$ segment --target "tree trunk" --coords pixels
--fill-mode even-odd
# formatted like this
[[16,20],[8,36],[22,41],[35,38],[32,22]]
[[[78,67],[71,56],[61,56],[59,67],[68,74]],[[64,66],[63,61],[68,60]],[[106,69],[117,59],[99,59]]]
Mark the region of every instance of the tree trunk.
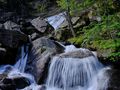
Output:
[[67,6],[68,4],[66,14],[66,18],[68,22],[69,28],[71,31],[74,38],[76,36],[74,31],[71,19],[70,10],[69,5],[67,0]]

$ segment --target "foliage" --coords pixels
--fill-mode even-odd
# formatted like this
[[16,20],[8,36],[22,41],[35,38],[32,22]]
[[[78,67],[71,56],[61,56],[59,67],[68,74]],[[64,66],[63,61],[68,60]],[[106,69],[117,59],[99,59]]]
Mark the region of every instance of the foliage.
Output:
[[72,15],[74,11],[78,11],[78,12],[84,9],[85,9],[90,6],[94,4],[96,2],[93,0],[84,0],[80,2],[79,2],[76,0],[69,0],[71,1],[68,0],[68,3],[67,0],[57,0],[57,3],[60,8],[64,10],[67,10],[68,6],[70,8],[70,12]]
[[119,13],[116,13],[112,15],[109,15],[109,17],[105,16],[106,15],[102,16],[102,21],[99,23],[95,22],[89,23],[91,24],[85,27],[83,27],[84,34],[82,35],[78,35],[78,37],[72,38],[67,41],[69,41],[78,45],[81,47],[94,48],[98,50],[106,50],[106,52],[109,48],[112,52],[109,54],[108,58],[113,61],[116,60],[118,60],[118,57],[120,57],[120,48],[119,50],[120,46],[120,24],[119,22],[120,18],[119,20],[120,16]]
[[40,4],[37,6],[37,11],[40,12],[44,12],[46,8],[46,4],[42,4],[44,3]]
[[[78,33],[81,32],[81,27],[76,33],[78,34],[77,37],[68,39],[68,41],[72,42],[72,43],[76,44],[81,47],[94,48],[98,50],[111,50],[111,52],[108,57],[111,60],[117,60],[116,57],[120,57],[120,25],[120,13],[118,9],[116,6],[115,1],[111,0],[81,0],[78,4],[76,0],[71,0],[71,2],[69,2],[69,6],[71,11],[72,11],[76,10],[81,11],[85,9],[91,8],[94,9],[94,14],[100,16],[102,21],[98,22],[95,21],[90,23],[88,26],[84,26],[82,29],[83,34]],[[67,9],[67,5],[66,0],[58,0],[57,2],[60,7],[65,10]]]
[[58,6],[59,6],[64,10],[66,10],[68,7],[69,5],[70,9],[71,10],[75,10],[73,9],[77,8],[78,4],[77,4],[76,0],[69,0],[71,1],[68,0],[68,3],[67,0],[57,0],[57,2]]

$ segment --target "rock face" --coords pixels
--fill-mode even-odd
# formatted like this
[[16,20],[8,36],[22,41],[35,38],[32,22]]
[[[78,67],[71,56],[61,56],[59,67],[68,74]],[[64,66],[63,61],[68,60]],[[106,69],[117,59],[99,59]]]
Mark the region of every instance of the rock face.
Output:
[[4,28],[7,30],[16,30],[20,31],[20,26],[15,23],[11,21],[8,21],[4,23]]
[[19,31],[15,30],[10,30],[0,29],[0,43],[1,43],[6,46],[8,47],[15,48],[19,46],[21,44],[23,43],[21,42],[27,42],[28,40],[28,39],[27,35],[26,35]]
[[74,51],[66,53],[60,54],[60,57],[65,58],[69,58],[67,57],[72,58],[85,58],[90,56],[94,56],[94,54],[90,51],[86,49],[85,50],[81,49],[81,50]]
[[120,79],[120,71],[116,69],[112,69],[110,72],[111,75],[110,78],[108,90],[120,90],[120,81],[119,83]]
[[[17,24],[11,21],[6,21],[5,23],[1,24],[0,25],[0,61],[1,59],[0,65],[3,64],[14,64],[15,62],[16,57],[17,53],[17,51],[19,47],[20,46],[26,43],[28,43],[29,39],[28,41],[28,36],[22,32],[21,33],[21,29],[20,25]],[[6,16],[5,18],[7,18]]]
[[15,21],[17,20],[15,20],[17,16],[16,15],[14,12],[9,12],[1,11],[0,14],[0,22],[3,23],[9,20]]
[[47,27],[47,22],[43,20],[39,17],[34,19],[31,21],[32,24],[38,31],[43,33],[43,31],[44,33]]
[[43,83],[46,77],[48,69],[49,63],[50,59],[51,61],[52,56],[58,54],[56,53],[60,53],[63,52],[63,48],[58,46],[54,43],[55,42],[45,37],[41,37],[43,38],[39,38],[33,41],[32,44],[32,48],[29,54],[27,67],[26,68],[26,72],[28,72],[32,74],[32,76],[33,74],[35,78],[38,83]]
[[31,21],[31,24],[36,28],[39,33],[47,33],[47,32],[51,33],[53,29],[52,26],[49,25],[46,21],[39,17],[34,19]]

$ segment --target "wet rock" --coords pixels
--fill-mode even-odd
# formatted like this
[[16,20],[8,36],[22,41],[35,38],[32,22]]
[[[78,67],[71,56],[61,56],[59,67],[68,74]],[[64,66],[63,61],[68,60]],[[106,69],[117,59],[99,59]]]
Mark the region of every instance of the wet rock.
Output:
[[21,89],[25,87],[30,85],[30,84],[29,80],[23,77],[16,77],[18,78],[14,78],[13,81],[15,83],[15,87],[19,89]]
[[20,26],[15,23],[11,21],[8,21],[4,23],[4,28],[7,30],[16,30],[20,31]]
[[112,69],[110,72],[111,77],[110,75],[110,77],[109,86],[107,90],[120,90],[120,81],[119,83],[120,79],[120,71],[116,69]]
[[34,90],[32,89],[37,90],[46,90],[46,86],[44,85],[39,85],[33,84],[21,90]]
[[1,56],[0,54],[0,59],[1,57],[0,61],[1,59],[0,65],[11,64],[11,65],[15,64],[16,60],[17,53],[18,49],[16,48],[11,48],[5,47],[6,49],[6,53],[5,51],[4,56]]
[[9,12],[1,11],[0,14],[0,22],[3,23],[9,20],[16,21],[17,21],[18,17],[19,18],[15,12]]
[[41,36],[37,33],[32,33],[34,34],[30,35],[32,41],[40,37]]
[[30,24],[31,18],[30,20],[28,19],[21,19],[20,21],[19,19],[19,24],[21,27],[21,31],[26,34],[29,35],[33,34],[34,33],[35,33],[36,28],[35,30],[34,26],[32,26],[31,22]]
[[4,85],[6,84],[0,84],[0,90],[16,90],[15,86],[10,84]]
[[[76,25],[78,22],[80,18],[81,17],[72,17],[72,19],[71,20],[73,25]],[[64,28],[68,27],[68,22],[65,20],[60,26],[60,28]]]
[[33,45],[31,51],[30,51],[27,64],[26,71],[27,72],[31,73],[35,78],[38,83],[42,84],[46,78],[47,76],[48,69],[49,63],[52,57],[57,54],[63,52],[63,48],[58,46],[54,43],[55,42],[45,37],[41,37],[43,38],[39,38],[33,41],[32,43]]
[[1,43],[5,46],[13,48],[16,48],[23,43],[29,42],[28,41],[28,36],[21,32],[17,30],[10,30],[0,29],[0,43]]
[[5,48],[1,48],[0,46],[0,60],[3,60],[5,57],[6,53],[6,49]]
[[[15,77],[13,78],[6,78],[2,81],[0,83],[0,89],[5,90],[13,90],[25,88],[25,87],[30,85],[30,83],[26,78],[22,77]],[[8,89],[8,88],[12,88],[13,89]]]
[[0,29],[3,29],[3,24],[0,23]]
[[55,31],[54,32],[51,36],[58,40],[65,41],[69,38],[73,37],[73,36],[69,29],[59,29]]
[[39,17],[34,19],[31,21],[32,24],[38,31],[43,33],[43,31],[44,33],[47,27],[47,22],[43,20]]
[[90,51],[87,49],[79,49],[79,50],[67,52],[67,53],[60,54],[60,57],[65,58],[69,58],[67,57],[72,58],[85,58],[90,56],[94,56],[94,54]]
[[7,74],[0,74],[0,82],[7,77]]
[[42,18],[38,17],[38,18],[33,19],[31,22],[32,25],[36,28],[39,33],[51,33],[53,31],[53,27],[51,26],[49,25],[51,24],[49,24],[44,20]]

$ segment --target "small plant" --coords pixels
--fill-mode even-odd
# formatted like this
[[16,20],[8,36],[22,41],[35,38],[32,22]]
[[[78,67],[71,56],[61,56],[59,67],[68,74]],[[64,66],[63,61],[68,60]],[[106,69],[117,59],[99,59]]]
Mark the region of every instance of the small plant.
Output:
[[70,9],[70,14],[73,14],[73,11],[77,9],[79,9],[80,5],[80,3],[79,3],[75,0],[57,0],[57,3],[60,8],[64,10],[67,10],[68,6]]
[[39,4],[37,7],[37,11],[40,12],[44,12],[46,9],[46,5],[44,4]]

